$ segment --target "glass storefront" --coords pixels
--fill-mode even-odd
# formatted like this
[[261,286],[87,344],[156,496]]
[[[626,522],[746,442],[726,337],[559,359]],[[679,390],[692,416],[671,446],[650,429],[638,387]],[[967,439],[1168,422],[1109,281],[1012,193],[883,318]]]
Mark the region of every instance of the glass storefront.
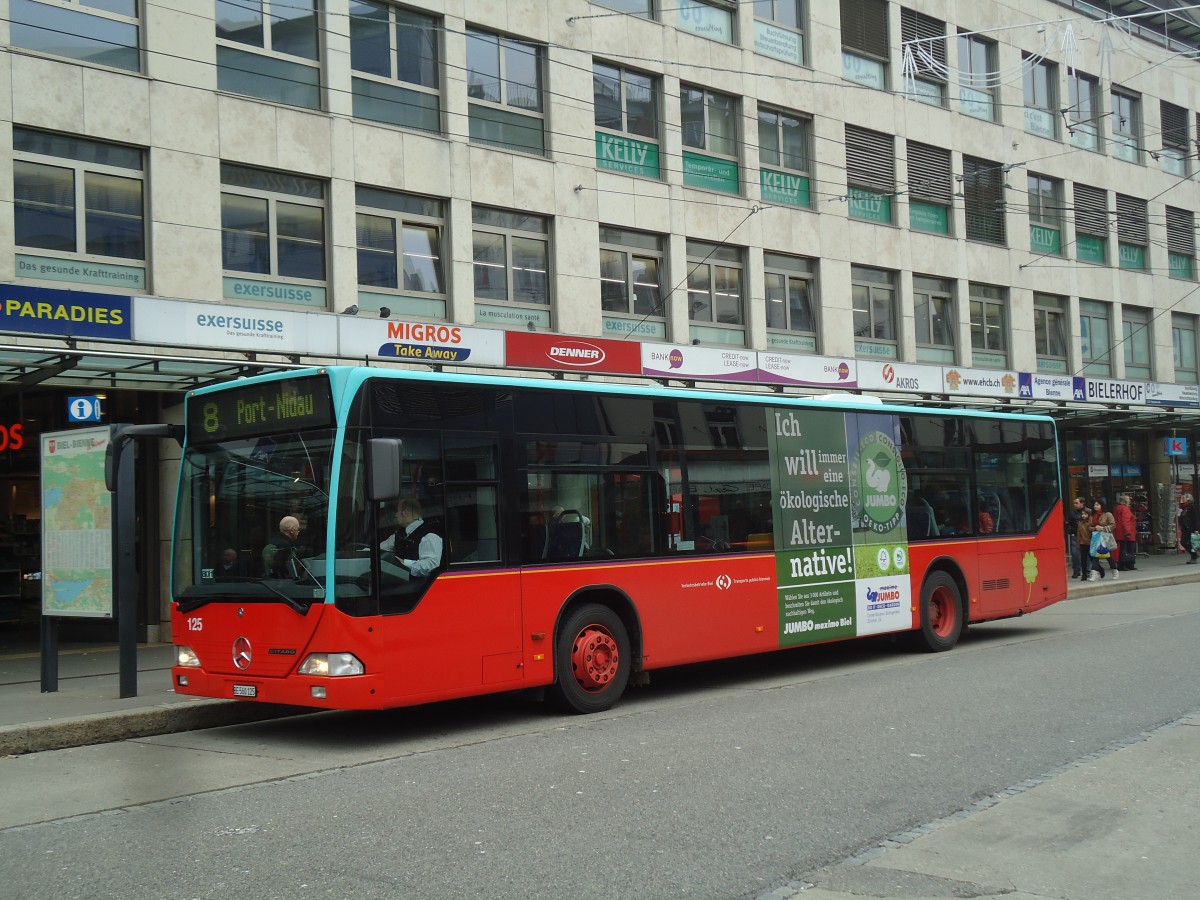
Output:
[[[1110,511],[1118,495],[1129,494],[1138,529],[1139,550],[1143,553],[1169,551],[1175,547],[1178,498],[1182,492],[1197,494],[1196,440],[1200,432],[1165,434],[1153,429],[1100,431],[1090,429],[1072,431],[1068,426],[1060,430],[1064,466],[1066,470],[1064,498],[1068,506],[1074,497],[1083,497],[1089,504],[1099,498]],[[1181,446],[1186,448],[1184,456],[1168,455],[1168,449],[1178,452]]]

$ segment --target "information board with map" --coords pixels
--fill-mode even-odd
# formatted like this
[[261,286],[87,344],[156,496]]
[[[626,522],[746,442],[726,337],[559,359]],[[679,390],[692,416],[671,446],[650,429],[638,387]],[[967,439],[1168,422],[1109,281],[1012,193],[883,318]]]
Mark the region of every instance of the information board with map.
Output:
[[41,450],[42,520],[42,614],[50,616],[112,618],[114,609],[112,549],[112,496],[106,487],[104,474],[105,454],[110,438],[110,428],[106,426],[43,434]]

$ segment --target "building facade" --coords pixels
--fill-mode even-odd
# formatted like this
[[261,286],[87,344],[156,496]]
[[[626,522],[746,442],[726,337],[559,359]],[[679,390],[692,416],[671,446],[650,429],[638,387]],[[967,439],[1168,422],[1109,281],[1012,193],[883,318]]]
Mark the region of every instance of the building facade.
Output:
[[[0,569],[26,574],[39,568],[38,435],[69,427],[68,398],[100,396],[107,421],[178,421],[184,390],[249,372],[327,362],[538,369],[536,335],[571,336],[612,359],[632,351],[637,361],[598,373],[804,392],[838,388],[900,395],[917,402],[1029,406],[1060,419],[1067,491],[1079,495],[1140,497],[1148,550],[1172,546],[1174,497],[1196,487],[1200,294],[1196,255],[1200,129],[1200,23],[1194,10],[1165,12],[1151,3],[1020,2],[725,0],[450,0],[396,4],[372,0],[215,0],[212,4],[6,0],[0,77],[5,129],[0,130],[0,278],[6,289],[1,319]],[[171,448],[143,447],[140,518],[145,634],[165,638],[161,559],[172,499]]]

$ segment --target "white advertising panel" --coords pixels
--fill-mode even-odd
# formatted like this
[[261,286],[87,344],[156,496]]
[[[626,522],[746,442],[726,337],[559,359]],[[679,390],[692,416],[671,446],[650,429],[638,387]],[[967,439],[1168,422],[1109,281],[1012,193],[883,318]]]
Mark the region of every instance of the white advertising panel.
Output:
[[758,380],[757,353],[745,350],[644,343],[641,348],[642,374],[647,376],[718,381],[743,382],[754,382]]
[[833,388],[857,388],[857,363],[853,360],[821,357],[766,351],[761,351],[757,353],[758,379],[760,383]]
[[1085,401],[1096,402],[1111,405],[1146,405],[1146,384],[1141,382],[1096,378],[1085,378]]
[[1157,382],[1150,382],[1145,384],[1145,398],[1147,403],[1151,405],[1196,407],[1200,405],[1200,386],[1193,384],[1177,384]]
[[471,328],[448,323],[411,322],[386,319],[362,319],[338,316],[338,349],[341,355],[361,358],[366,357],[435,365],[503,366],[505,362],[505,332],[500,330]]
[[1017,398],[1018,394],[1019,380],[1016,372],[1001,370],[971,369],[956,367],[945,367],[943,371],[944,393],[954,396]]
[[172,300],[154,297],[134,296],[133,301],[133,340],[144,343],[272,353],[332,355],[336,350],[336,330],[331,327],[330,314],[274,309],[227,304]]
[[943,369],[939,366],[860,360],[858,364],[858,379],[859,387],[872,390],[920,393],[940,393],[944,392],[943,381]]

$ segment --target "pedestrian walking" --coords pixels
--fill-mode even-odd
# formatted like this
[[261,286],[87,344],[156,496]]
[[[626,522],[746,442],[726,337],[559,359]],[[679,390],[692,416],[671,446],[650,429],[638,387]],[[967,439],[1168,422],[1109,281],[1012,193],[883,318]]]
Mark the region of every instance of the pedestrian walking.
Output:
[[1082,567],[1080,577],[1080,581],[1096,580],[1097,576],[1103,579],[1104,573],[1099,560],[1091,555],[1090,550],[1092,539],[1092,533],[1091,510],[1084,506],[1080,511],[1079,523],[1077,527],[1076,538],[1079,554],[1082,561]]
[[1073,502],[1072,509],[1067,512],[1066,519],[1066,529],[1067,541],[1072,568],[1072,578],[1078,578],[1085,575],[1088,567],[1082,564],[1082,560],[1086,557],[1086,553],[1082,553],[1076,536],[1079,526],[1082,512],[1086,507],[1084,499],[1080,497],[1076,497]]
[[1131,499],[1128,494],[1120,494],[1117,499],[1117,504],[1113,510],[1113,516],[1115,520],[1114,534],[1118,543],[1118,551],[1119,555],[1116,568],[1120,571],[1136,571],[1137,537],[1136,521],[1130,505]]
[[1101,547],[1105,550],[1097,555],[1097,568],[1102,579],[1104,575],[1100,560],[1107,558],[1114,580],[1119,579],[1119,571],[1117,567],[1119,554],[1116,547],[1116,541],[1114,535],[1116,521],[1112,513],[1107,511],[1102,500],[1098,499],[1094,501],[1091,518],[1093,533],[1101,535]]
[[1196,564],[1198,555],[1197,537],[1200,533],[1200,513],[1193,501],[1192,493],[1183,493],[1180,499],[1180,510],[1178,518],[1180,541],[1190,557],[1187,564]]

